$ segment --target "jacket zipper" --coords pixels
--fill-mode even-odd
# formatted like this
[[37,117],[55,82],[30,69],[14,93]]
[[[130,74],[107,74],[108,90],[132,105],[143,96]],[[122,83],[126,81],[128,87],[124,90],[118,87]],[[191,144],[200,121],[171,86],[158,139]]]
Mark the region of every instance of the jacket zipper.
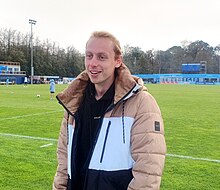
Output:
[[[93,143],[93,145],[90,151],[91,151],[88,156],[89,158],[89,160],[88,160],[90,164],[90,161],[93,154],[95,147],[95,146],[97,142],[98,137],[100,133],[101,128],[100,126],[95,137],[95,139]],[[86,182],[88,174],[88,170],[86,170],[85,179],[83,190],[85,190],[87,185],[86,186]],[[102,126],[103,120],[104,115],[102,115],[100,119],[100,124],[98,125]],[[89,168],[89,165],[88,166]]]
[[109,121],[108,124],[106,131],[104,142],[101,156],[100,161],[100,163],[102,163],[105,150],[107,139],[109,131],[110,125],[111,125],[111,121]]

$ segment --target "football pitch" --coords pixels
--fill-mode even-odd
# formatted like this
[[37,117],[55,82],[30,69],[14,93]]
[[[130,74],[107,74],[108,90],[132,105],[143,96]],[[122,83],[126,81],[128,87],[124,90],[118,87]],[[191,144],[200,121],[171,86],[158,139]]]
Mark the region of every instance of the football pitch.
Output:
[[[161,190],[220,190],[220,168],[220,86],[192,85],[147,85],[148,90],[156,99],[161,109],[165,125],[165,135],[167,146],[167,154],[165,168],[162,179]],[[0,85],[0,190],[51,190],[53,179],[55,173],[57,164],[56,155],[57,140],[59,133],[60,125],[63,114],[63,109],[56,100],[50,100],[49,85],[29,85],[25,87],[22,85],[13,85],[7,86]],[[67,85],[56,85],[56,93],[62,91]],[[40,93],[40,97],[36,96]]]

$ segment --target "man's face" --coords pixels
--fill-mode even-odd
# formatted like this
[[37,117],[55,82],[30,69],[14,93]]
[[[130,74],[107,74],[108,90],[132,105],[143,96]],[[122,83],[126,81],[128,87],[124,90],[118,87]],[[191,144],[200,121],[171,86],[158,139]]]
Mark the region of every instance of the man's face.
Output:
[[108,89],[114,80],[114,74],[115,68],[117,68],[121,65],[122,59],[120,55],[118,58],[115,58],[115,54],[113,50],[113,43],[111,40],[103,38],[90,38],[88,42],[87,43],[85,57],[85,67],[89,77],[92,83],[94,83],[96,87],[102,88],[104,89]]

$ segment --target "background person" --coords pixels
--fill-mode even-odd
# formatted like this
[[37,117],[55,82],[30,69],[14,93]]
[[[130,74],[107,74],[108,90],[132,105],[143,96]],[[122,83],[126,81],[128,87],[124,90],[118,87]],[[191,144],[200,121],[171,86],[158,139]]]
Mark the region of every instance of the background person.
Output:
[[65,109],[64,117],[62,122],[57,151],[58,165],[56,174],[54,180],[53,189],[96,190],[156,190],[160,188],[161,178],[164,166],[166,149],[163,121],[160,110],[154,98],[147,91],[141,79],[133,76],[122,61],[122,54],[119,42],[113,35],[107,32],[98,31],[93,33],[87,41],[85,55],[85,66],[86,70],[80,74],[65,90],[57,95],[59,102]]
[[9,78],[6,78],[6,85],[8,88],[9,82]]
[[24,78],[24,86],[27,86],[28,80],[26,75]]
[[50,99],[53,100],[54,99],[55,87],[55,83],[54,79],[51,79],[50,82]]

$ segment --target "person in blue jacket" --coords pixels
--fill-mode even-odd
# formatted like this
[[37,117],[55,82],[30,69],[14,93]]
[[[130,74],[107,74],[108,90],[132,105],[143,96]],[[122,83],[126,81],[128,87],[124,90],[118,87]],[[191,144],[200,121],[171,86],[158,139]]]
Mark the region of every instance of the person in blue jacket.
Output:
[[10,85],[9,84],[9,78],[7,78],[6,81],[6,86]]
[[50,96],[51,100],[54,99],[55,88],[55,84],[54,79],[51,79],[50,82]]

